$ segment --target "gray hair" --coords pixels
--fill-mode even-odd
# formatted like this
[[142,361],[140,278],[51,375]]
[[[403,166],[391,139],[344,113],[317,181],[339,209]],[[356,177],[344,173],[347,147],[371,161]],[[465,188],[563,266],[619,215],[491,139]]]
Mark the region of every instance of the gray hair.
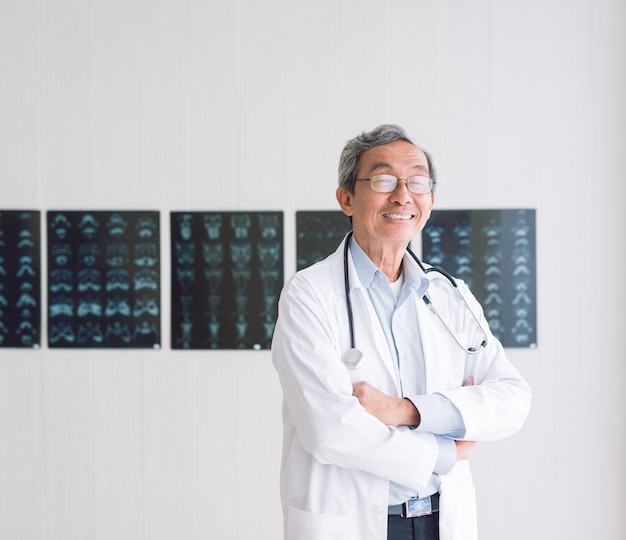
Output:
[[347,142],[341,154],[338,169],[339,185],[353,194],[356,181],[356,177],[360,164],[361,155],[370,149],[397,141],[406,141],[420,149],[426,156],[430,176],[433,181],[433,194],[436,187],[436,173],[434,163],[430,154],[414,142],[403,128],[397,125],[389,124],[383,124],[368,132],[364,132]]

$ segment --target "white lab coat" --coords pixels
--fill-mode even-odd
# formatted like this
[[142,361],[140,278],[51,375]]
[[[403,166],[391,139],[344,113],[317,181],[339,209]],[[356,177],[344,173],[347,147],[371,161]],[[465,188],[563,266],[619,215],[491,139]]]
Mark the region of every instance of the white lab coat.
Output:
[[[272,348],[272,358],[280,379],[284,396],[283,416],[284,433],[280,488],[285,525],[285,540],[384,540],[387,536],[387,514],[389,481],[394,481],[423,493],[431,477],[439,453],[434,434],[409,429],[388,427],[366,411],[352,395],[352,384],[363,379],[387,394],[398,396],[400,391],[396,368],[376,314],[350,260],[349,269],[357,347],[364,353],[363,365],[358,369],[348,369],[341,360],[351,345],[345,299],[343,253],[343,243],[333,255],[291,277],[282,290]],[[418,310],[426,367],[426,393],[440,392],[454,403],[461,413],[466,427],[466,440],[495,440],[508,436],[520,429],[529,411],[531,390],[507,358],[499,342],[489,334],[489,342],[484,351],[474,355],[464,354],[420,298],[407,303],[407,308]],[[474,488],[468,462],[458,462],[449,474],[441,477],[439,518],[441,540],[473,540],[477,536]],[[453,288],[439,279],[431,280],[429,293],[441,316],[450,318],[462,337],[475,328],[465,310],[459,309]],[[474,311],[482,315],[482,309],[461,282],[461,287]],[[470,374],[475,380],[475,386],[461,387]],[[416,265],[407,253],[403,264]]]

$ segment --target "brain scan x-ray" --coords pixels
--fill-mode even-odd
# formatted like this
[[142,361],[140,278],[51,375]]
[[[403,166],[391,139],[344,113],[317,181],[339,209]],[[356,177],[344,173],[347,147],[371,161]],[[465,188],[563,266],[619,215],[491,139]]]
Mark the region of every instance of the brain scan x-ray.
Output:
[[422,233],[423,262],[442,268],[454,276],[464,280],[482,305],[491,330],[504,346],[510,348],[537,347],[535,210],[529,209],[507,209],[503,210],[433,210],[430,219]]
[[120,211],[116,212],[96,211],[50,211],[47,215],[48,249],[48,345],[52,348],[159,348],[161,318],[160,295],[160,234],[159,213],[155,211]]
[[349,218],[342,211],[297,211],[296,216],[297,256],[297,271],[325,258],[336,250],[345,235],[352,229]]
[[40,230],[40,212],[30,210],[12,211],[0,211],[0,347],[14,347],[39,348],[41,331],[41,253]]
[[173,349],[269,349],[277,315],[277,301],[283,282],[283,212],[171,212],[171,283],[172,305],[171,332]]

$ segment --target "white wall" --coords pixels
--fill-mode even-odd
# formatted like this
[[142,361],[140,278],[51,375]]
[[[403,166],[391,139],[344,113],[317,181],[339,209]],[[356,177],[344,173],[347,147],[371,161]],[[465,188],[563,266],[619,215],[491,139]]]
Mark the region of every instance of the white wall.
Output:
[[[280,389],[267,352],[169,351],[168,215],[170,210],[282,210],[285,214],[285,274],[295,270],[295,211],[335,208],[336,163],[345,140],[382,122],[399,122],[434,153],[439,169],[438,208],[537,208],[539,348],[509,352],[534,389],[533,409],[524,430],[505,442],[481,445],[473,458],[479,498],[481,540],[543,538],[625,538],[626,491],[625,245],[626,101],[626,5],[620,0],[554,0],[453,2],[449,0],[320,0],[315,2],[172,0],[4,0],[0,1],[0,209],[154,209],[162,211],[163,349],[159,351],[0,350],[0,539],[205,539],[282,538],[277,482],[280,453]],[[214,190],[217,175],[229,179],[225,191]]]

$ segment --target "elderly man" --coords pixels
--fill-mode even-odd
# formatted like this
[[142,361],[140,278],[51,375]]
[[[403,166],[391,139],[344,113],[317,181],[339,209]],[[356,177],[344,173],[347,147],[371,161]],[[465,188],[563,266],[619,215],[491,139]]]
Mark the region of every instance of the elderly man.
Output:
[[336,196],[342,211],[351,218],[352,230],[333,255],[295,274],[282,289],[271,354],[284,391],[284,432],[281,485],[286,540],[476,539],[475,495],[468,460],[477,442],[505,438],[519,430],[529,412],[531,391],[516,368],[508,361],[501,345],[491,333],[480,306],[462,281],[455,288],[446,275],[428,270],[408,248],[410,240],[423,230],[433,206],[436,176],[431,157],[398,126],[382,125],[347,142],[341,155]]

